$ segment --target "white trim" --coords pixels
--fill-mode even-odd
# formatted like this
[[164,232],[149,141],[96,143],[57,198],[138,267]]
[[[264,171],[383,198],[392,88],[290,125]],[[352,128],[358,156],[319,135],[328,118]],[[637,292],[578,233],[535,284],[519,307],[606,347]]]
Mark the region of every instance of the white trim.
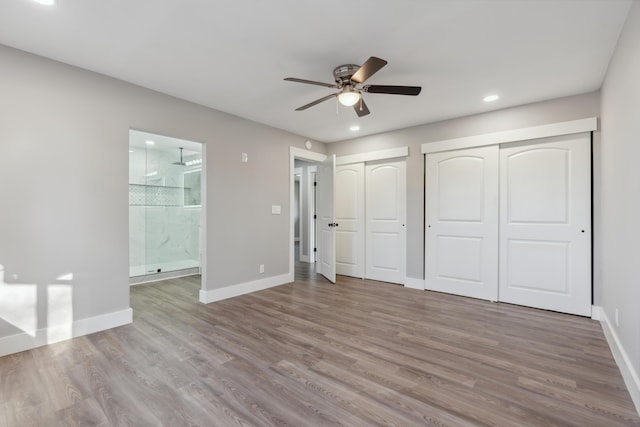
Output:
[[409,147],[407,146],[401,147],[381,150],[336,157],[336,166],[348,164],[390,159],[402,157],[407,157],[409,154]]
[[201,290],[199,294],[199,302],[206,304],[234,297],[262,290],[292,282],[289,279],[289,274],[284,274],[282,275],[269,277],[249,282],[242,283],[207,291]]
[[425,290],[425,281],[422,279],[418,279],[409,277],[405,277],[404,283],[404,287],[408,288],[421,290]]
[[327,156],[328,155],[316,152],[298,148],[296,147],[290,146],[290,155],[300,159],[318,162],[322,162],[326,160]]
[[0,338],[0,357],[11,354],[70,339],[121,326],[132,323],[132,308],[74,321],[69,325],[58,326],[43,328],[37,330],[35,336],[25,333],[18,334]]
[[615,330],[611,325],[607,316],[605,310],[600,310],[600,314],[601,318],[600,322],[604,333],[615,360],[619,368],[630,395],[635,405],[636,410],[640,415],[640,378],[634,367],[628,354],[623,347]]
[[208,144],[204,143],[203,142],[201,155],[203,162],[201,167],[202,171],[201,186],[201,201],[202,207],[200,213],[200,268],[201,282],[200,286],[201,290],[206,289],[208,280],[207,267],[208,262],[207,253],[207,219],[209,207],[209,202],[207,198],[208,162],[209,158],[208,151]]
[[601,321],[602,319],[602,308],[599,306],[592,305],[591,312],[591,318],[592,320]]
[[459,149],[485,146],[557,136],[593,131],[597,130],[597,117],[589,118],[557,123],[525,128],[516,129],[492,133],[426,143],[421,144],[421,153],[425,154]]
[[300,257],[300,262],[304,262],[309,263],[310,261],[310,259],[308,255],[305,255],[301,254]]

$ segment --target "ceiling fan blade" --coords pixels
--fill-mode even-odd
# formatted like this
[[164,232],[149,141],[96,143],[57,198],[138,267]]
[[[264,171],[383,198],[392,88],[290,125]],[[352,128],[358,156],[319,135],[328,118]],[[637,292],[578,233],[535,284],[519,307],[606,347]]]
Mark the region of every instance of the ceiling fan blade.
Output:
[[421,87],[417,86],[403,86],[381,85],[368,85],[363,87],[363,91],[370,93],[389,94],[404,95],[417,96],[421,91]]
[[376,57],[371,57],[352,75],[351,80],[357,83],[362,83],[365,81],[387,64],[387,61]]
[[316,100],[308,104],[302,106],[296,109],[296,111],[302,111],[307,109],[320,103],[330,99],[337,96],[337,94],[332,94]]
[[316,85],[325,87],[338,89],[340,87],[335,84],[332,84],[314,81],[290,77],[283,79],[286,81],[296,82],[300,83]]
[[353,105],[353,107],[358,117],[362,117],[367,115],[371,113],[370,112],[366,104],[362,98],[360,98],[360,101]]

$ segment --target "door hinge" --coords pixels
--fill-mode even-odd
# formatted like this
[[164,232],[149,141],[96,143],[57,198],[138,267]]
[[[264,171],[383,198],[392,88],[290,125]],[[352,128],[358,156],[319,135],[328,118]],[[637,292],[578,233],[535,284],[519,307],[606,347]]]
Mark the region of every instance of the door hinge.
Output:
[[313,251],[316,252],[317,252],[317,248],[314,248]]
[[314,214],[313,219],[317,219],[317,215]]
[[313,185],[314,187],[317,186],[317,182],[314,182]]

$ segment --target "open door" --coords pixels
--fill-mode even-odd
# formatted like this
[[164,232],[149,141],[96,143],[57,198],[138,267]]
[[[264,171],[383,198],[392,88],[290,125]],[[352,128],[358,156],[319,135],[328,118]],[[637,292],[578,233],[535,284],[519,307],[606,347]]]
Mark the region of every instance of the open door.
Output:
[[332,155],[327,158],[327,160],[317,166],[317,174],[316,178],[317,186],[316,190],[317,198],[317,245],[318,249],[317,264],[317,271],[334,284],[336,281],[336,255],[335,246],[336,228],[338,225],[335,221],[335,194],[334,189],[336,156]]

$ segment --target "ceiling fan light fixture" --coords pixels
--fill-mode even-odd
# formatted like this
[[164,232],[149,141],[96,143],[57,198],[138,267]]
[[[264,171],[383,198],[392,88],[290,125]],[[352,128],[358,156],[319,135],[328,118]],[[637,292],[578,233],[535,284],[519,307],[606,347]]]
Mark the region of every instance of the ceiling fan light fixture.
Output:
[[356,104],[360,99],[361,95],[360,93],[349,88],[347,88],[338,94],[338,99],[341,104],[345,106],[352,106]]

